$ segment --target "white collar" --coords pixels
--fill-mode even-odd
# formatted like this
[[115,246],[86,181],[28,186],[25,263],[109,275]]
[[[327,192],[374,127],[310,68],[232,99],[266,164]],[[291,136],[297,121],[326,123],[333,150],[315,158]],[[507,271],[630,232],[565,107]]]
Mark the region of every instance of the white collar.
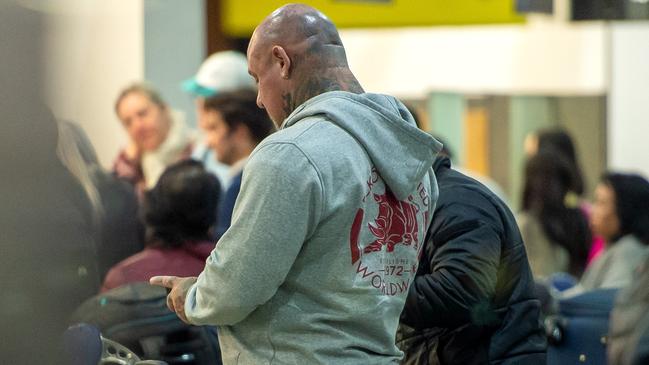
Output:
[[142,166],[147,188],[152,188],[156,183],[159,177],[167,166],[179,160],[187,148],[195,139],[195,133],[186,125],[184,115],[178,111],[170,110],[170,128],[167,136],[160,146],[154,151],[144,153],[142,157]]

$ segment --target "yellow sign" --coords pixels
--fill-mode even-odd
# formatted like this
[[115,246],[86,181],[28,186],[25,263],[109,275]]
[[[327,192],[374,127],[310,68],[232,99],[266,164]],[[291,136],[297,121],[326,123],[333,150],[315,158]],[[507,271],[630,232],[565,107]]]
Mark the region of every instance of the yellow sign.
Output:
[[[403,0],[383,1],[314,0],[305,2],[326,14],[339,28],[352,27],[391,27],[414,26],[513,23],[522,22],[524,18],[518,15],[515,11],[514,0]],[[223,30],[228,35],[241,37],[250,36],[255,27],[268,15],[274,10],[291,1],[265,0],[221,0],[222,12]]]

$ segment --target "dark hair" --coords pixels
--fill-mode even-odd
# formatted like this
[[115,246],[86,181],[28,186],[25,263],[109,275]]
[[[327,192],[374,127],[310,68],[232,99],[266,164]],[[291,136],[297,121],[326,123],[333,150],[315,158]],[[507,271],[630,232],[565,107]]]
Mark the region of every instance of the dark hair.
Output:
[[243,89],[242,90],[220,93],[205,100],[204,107],[207,110],[213,110],[219,112],[228,126],[233,129],[238,125],[243,125],[247,127],[256,143],[260,142],[275,130],[275,126],[264,110],[258,107],[256,102],[257,96],[256,92],[251,90]]
[[124,98],[132,93],[139,93],[146,96],[148,99],[159,107],[163,109],[167,106],[161,95],[153,88],[153,86],[145,82],[139,83],[134,83],[125,88],[121,90],[115,102],[114,107],[115,112],[119,117],[119,106]]
[[602,183],[606,184],[611,187],[615,194],[616,214],[620,223],[620,231],[614,241],[625,235],[631,234],[635,236],[644,244],[649,245],[649,182],[642,176],[635,174],[605,173],[601,179]]
[[143,205],[143,216],[147,229],[149,243],[157,243],[165,247],[179,247],[186,241],[195,241],[209,239],[209,229],[215,224],[217,208],[221,189],[218,179],[213,175],[205,170],[200,162],[192,160],[185,160],[169,166],[160,177],[154,188],[146,192]]
[[564,158],[570,165],[571,175],[572,175],[569,189],[578,195],[583,195],[585,190],[583,177],[577,157],[575,146],[570,135],[566,130],[559,128],[553,128],[551,129],[543,129],[536,132],[538,143],[538,153],[548,151],[556,153]]
[[569,270],[572,275],[580,276],[585,267],[592,238],[587,218],[578,205],[571,206],[566,198],[571,191],[572,172],[570,164],[560,155],[554,152],[546,151],[541,151],[528,160],[525,169],[525,178],[522,203],[523,211],[528,212],[538,219],[546,236],[553,242],[565,248],[570,255]]

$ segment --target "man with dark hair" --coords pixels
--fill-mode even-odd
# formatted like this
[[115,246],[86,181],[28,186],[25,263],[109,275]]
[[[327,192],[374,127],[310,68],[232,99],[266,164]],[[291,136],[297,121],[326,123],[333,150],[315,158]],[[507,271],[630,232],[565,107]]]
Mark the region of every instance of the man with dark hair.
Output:
[[[200,125],[204,116],[204,104],[206,99],[223,93],[244,89],[256,91],[255,81],[247,72],[248,67],[245,55],[237,51],[227,50],[213,53],[201,64],[195,75],[182,83],[182,89],[193,98],[198,124]],[[229,169],[228,165],[220,163],[215,156],[214,152],[207,144],[202,134],[200,142],[196,143],[192,152],[192,158],[201,161],[205,166],[207,170],[213,173],[219,178],[223,188],[227,188],[230,183]]]
[[215,236],[220,238],[230,226],[232,213],[241,185],[244,166],[255,147],[275,129],[274,125],[265,112],[256,106],[256,92],[249,89],[229,92],[221,93],[206,99],[203,104],[202,117],[200,121],[200,127],[204,130],[207,145],[213,150],[218,161],[230,167],[230,183],[219,206]]
[[265,109],[280,129],[258,145],[248,161],[230,227],[221,238],[198,278],[154,277],[150,282],[171,288],[166,304],[188,323],[218,325],[224,364],[394,364],[403,356],[395,344],[395,335],[408,288],[413,278],[426,229],[430,222],[437,195],[436,182],[431,168],[435,154],[441,147],[431,136],[417,129],[410,113],[396,98],[385,95],[365,93],[348,66],[343,45],[336,28],[326,16],[308,5],[290,4],[276,10],[259,25],[253,34],[248,51],[249,71],[258,83],[257,105]]

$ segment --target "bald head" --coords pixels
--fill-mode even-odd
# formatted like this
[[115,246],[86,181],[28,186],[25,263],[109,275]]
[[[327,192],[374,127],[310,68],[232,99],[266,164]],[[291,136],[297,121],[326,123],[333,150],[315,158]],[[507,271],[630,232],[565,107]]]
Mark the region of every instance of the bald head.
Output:
[[290,4],[276,10],[261,23],[255,34],[262,44],[271,45],[281,45],[296,57],[314,58],[316,55],[320,61],[323,57],[329,60],[335,60],[346,67],[346,60],[342,43],[336,27],[324,14],[309,6],[301,4]]
[[279,35],[283,35],[289,38],[304,38],[316,35],[321,32],[328,32],[327,36],[333,36],[339,40],[335,26],[325,15],[314,8],[303,4],[288,4],[276,10],[272,13],[260,24],[258,28]]
[[[336,27],[324,14],[309,6],[301,4],[289,4],[278,9],[268,16],[257,28],[253,34],[248,51],[250,72],[258,81],[260,85],[258,104],[266,109],[276,123],[282,123],[276,119],[283,119],[299,105],[314,96],[328,91],[339,90],[362,93],[362,89],[348,67],[345,51]],[[264,101],[265,96],[272,97],[275,92],[281,95],[283,112],[274,116],[274,106],[269,105],[272,100]],[[261,85],[267,72],[276,73],[276,79],[271,78],[272,85]]]

